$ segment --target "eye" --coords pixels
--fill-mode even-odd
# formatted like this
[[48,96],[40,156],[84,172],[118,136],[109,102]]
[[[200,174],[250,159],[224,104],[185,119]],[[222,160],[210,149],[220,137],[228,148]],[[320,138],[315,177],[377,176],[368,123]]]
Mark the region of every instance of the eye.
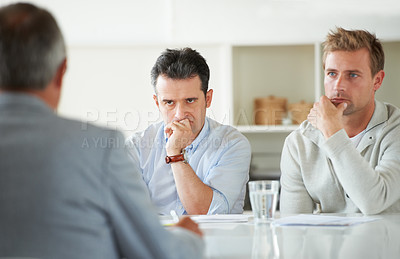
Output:
[[163,102],[168,106],[170,106],[174,104],[174,102],[170,100]]
[[354,73],[350,73],[349,77],[350,75],[350,78],[357,78],[358,76],[358,75]]
[[196,99],[192,98],[190,98],[186,100],[188,104],[189,103],[194,103]]
[[336,75],[336,73],[334,72],[328,72],[327,75],[331,77],[337,76]]

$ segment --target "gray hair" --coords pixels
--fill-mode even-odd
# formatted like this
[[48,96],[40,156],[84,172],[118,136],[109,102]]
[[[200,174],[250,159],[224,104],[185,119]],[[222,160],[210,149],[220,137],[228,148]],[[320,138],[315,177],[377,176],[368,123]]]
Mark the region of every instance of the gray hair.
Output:
[[63,37],[61,32],[54,17],[47,11],[30,4],[22,3],[10,5],[0,8],[0,89],[15,91],[24,90],[44,89],[50,82],[55,75],[57,70],[60,66],[66,57],[66,49]]

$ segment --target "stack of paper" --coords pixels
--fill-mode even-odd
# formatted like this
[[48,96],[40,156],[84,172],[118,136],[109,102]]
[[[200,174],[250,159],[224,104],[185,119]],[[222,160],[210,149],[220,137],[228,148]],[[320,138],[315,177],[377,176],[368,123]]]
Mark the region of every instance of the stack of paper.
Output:
[[191,219],[198,223],[222,223],[227,222],[225,223],[240,222],[248,222],[248,218],[253,215],[243,214],[222,214],[220,215],[205,215],[191,216]]
[[276,226],[349,226],[378,220],[381,218],[375,217],[367,217],[363,216],[359,217],[330,216],[322,215],[309,215],[301,214],[294,216],[286,217],[274,220],[272,224]]

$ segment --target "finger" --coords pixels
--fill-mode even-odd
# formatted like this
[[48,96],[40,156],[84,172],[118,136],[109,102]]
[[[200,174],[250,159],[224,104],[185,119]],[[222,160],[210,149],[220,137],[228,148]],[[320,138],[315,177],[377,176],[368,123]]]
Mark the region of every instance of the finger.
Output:
[[179,122],[184,125],[190,127],[190,122],[188,118],[186,118],[180,121]]
[[164,131],[168,138],[173,134],[173,130],[170,128],[165,128]]
[[173,122],[173,125],[177,128],[181,129],[182,130],[189,130],[191,129],[190,124],[188,120],[184,120],[186,121],[179,121],[179,122],[177,121]]
[[166,130],[171,129],[172,124],[174,123],[172,122],[169,123],[164,126],[165,129],[163,130],[168,131]]
[[311,116],[309,115],[313,116],[316,116],[317,112],[317,108],[313,107],[314,108],[311,108],[308,115]]
[[179,130],[183,128],[184,126],[183,124],[177,121],[173,121],[175,122],[172,122],[171,126],[172,130]]
[[342,113],[347,107],[347,103],[343,102],[344,103],[340,103],[337,107]]
[[329,102],[330,102],[330,100],[327,96],[323,95],[322,97],[321,95],[320,102],[324,103]]
[[310,123],[311,122],[315,120],[316,119],[316,115],[311,113],[309,115],[308,113],[307,119]]
[[193,221],[190,217],[182,217],[178,223],[176,225],[187,229],[190,230],[195,233],[201,236],[203,235],[203,234],[199,227],[197,223]]

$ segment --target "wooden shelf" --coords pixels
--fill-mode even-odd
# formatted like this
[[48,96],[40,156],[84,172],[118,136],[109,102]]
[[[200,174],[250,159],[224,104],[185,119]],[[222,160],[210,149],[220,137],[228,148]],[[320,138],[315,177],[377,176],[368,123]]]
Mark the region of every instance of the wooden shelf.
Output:
[[298,125],[236,125],[238,126],[234,126],[242,133],[289,133],[298,128],[300,126]]

